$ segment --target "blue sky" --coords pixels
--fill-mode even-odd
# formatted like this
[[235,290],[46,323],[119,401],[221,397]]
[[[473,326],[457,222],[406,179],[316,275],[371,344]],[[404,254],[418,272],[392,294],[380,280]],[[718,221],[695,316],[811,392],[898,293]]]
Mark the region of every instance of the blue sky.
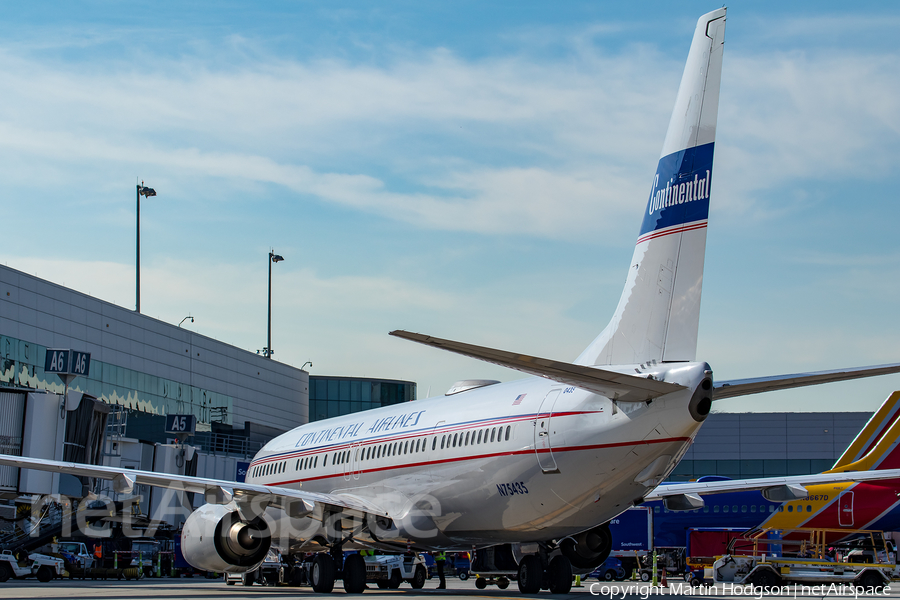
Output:
[[[0,177],[5,218],[0,260],[12,267],[127,307],[134,307],[134,185],[138,177],[160,194],[142,203],[142,312],[175,324],[193,314],[193,330],[255,352],[266,344],[266,257],[270,247],[286,258],[273,272],[273,344],[276,359],[298,366],[311,359],[313,373],[417,380],[420,396],[441,394],[458,378],[516,379],[513,372],[388,337],[397,328],[564,360],[574,359],[605,325],[618,300],[696,19],[718,5],[695,2],[600,3],[596,2],[267,2],[46,2],[4,3],[0,29]],[[729,7],[698,357],[711,363],[718,380],[900,361],[900,273],[895,233],[900,216],[895,181],[900,154],[900,6],[879,2],[739,2]],[[873,410],[900,382],[897,376],[721,401],[716,410]]]

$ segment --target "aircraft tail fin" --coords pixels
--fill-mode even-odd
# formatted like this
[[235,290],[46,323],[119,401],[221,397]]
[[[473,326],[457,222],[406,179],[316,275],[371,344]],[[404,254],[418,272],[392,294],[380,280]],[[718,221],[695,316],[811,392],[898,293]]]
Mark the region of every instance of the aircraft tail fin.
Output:
[[695,361],[715,136],[722,62],[726,10],[722,8],[702,16],[698,22],[671,118],[623,292],[616,311],[607,327],[574,362],[580,365],[632,364],[653,361]]
[[894,469],[900,467],[900,391],[895,391],[885,401],[870,419],[829,472]]

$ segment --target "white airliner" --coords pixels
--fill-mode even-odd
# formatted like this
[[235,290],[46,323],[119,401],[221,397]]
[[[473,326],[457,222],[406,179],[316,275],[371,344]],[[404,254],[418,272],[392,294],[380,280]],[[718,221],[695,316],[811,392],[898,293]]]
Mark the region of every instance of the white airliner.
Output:
[[[650,497],[665,497],[671,508],[693,509],[703,502],[696,494],[720,491],[714,483],[659,486],[682,457],[709,412],[714,399],[900,371],[900,364],[714,384],[711,366],[695,359],[726,13],[724,7],[702,16],[697,25],[620,301],[608,326],[572,364],[397,331],[393,335],[516,369],[535,377],[506,383],[460,382],[452,395],[391,406],[304,425],[270,441],[255,457],[243,483],[0,455],[0,464],[57,471],[112,480],[116,491],[128,494],[136,483],[204,493],[207,503],[188,517],[181,537],[184,556],[194,567],[217,572],[245,572],[260,565],[273,539],[286,552],[319,550],[310,569],[314,591],[330,592],[338,578],[349,593],[365,588],[365,564],[358,554],[343,560],[342,549],[365,546],[389,550],[468,550],[492,547],[515,550],[520,591],[533,594],[545,586],[555,593],[569,592],[573,568],[590,568],[604,561],[610,549],[609,519]],[[802,484],[865,478],[859,472],[743,482],[745,489],[764,489],[775,499],[803,493]],[[872,477],[898,477],[897,471],[880,471]],[[729,492],[742,482],[728,481]]]

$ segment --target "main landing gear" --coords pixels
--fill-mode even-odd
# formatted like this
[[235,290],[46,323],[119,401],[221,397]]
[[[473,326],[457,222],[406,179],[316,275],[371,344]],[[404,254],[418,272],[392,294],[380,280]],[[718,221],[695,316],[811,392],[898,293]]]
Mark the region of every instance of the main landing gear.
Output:
[[539,554],[530,554],[524,556],[519,564],[517,580],[519,591],[524,594],[535,594],[546,588],[553,594],[567,594],[571,591],[572,583],[572,564],[566,556],[555,556],[546,563],[546,556]]

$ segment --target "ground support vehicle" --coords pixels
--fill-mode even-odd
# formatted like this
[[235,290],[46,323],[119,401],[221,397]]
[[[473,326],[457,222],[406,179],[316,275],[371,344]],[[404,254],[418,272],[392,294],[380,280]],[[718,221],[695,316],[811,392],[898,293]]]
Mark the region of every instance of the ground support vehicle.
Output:
[[818,559],[804,558],[784,558],[760,556],[740,556],[726,555],[715,561],[712,570],[713,582],[720,583],[750,584],[766,587],[775,587],[787,584],[820,585],[826,584],[849,584],[879,590],[889,583],[898,573],[897,565],[872,563],[841,563]]
[[490,585],[495,585],[501,589],[506,589],[512,580],[517,579],[519,566],[510,545],[505,544],[476,550],[471,566],[471,570],[475,575],[475,584],[478,589],[483,589]]
[[[705,569],[710,568],[718,557],[728,554],[748,554],[745,552],[729,548],[733,541],[742,538],[747,530],[742,528],[701,527],[703,528],[689,528],[686,533],[685,581],[691,582],[696,585],[703,582]],[[770,555],[779,555],[778,551],[774,548]]]
[[[664,571],[668,577],[681,576],[686,572],[685,548],[659,548],[653,552],[657,554],[656,566],[657,578],[661,577]],[[653,577],[653,553],[641,557],[640,579],[645,582],[650,581]]]
[[159,555],[161,551],[161,545],[158,540],[133,540],[131,554],[132,558],[130,566],[136,567],[142,572],[145,577],[152,577],[156,574],[159,563]]
[[654,550],[653,541],[653,513],[649,507],[633,507],[620,514],[609,522],[609,529],[612,540],[612,544],[609,558],[619,559],[623,573],[618,575],[623,579],[630,579],[635,571],[640,572],[644,563]]
[[583,576],[585,580],[589,578],[594,577],[602,581],[623,581],[626,577],[626,572],[620,559],[613,557],[609,557],[598,567],[591,572]]
[[274,586],[284,584],[285,580],[285,569],[281,559],[281,555],[279,551],[271,548],[268,552],[264,561],[258,568],[248,572],[242,573],[225,573],[224,580],[227,585],[233,585],[239,582],[246,587],[258,582],[262,585],[270,585]]
[[94,555],[88,551],[86,544],[82,542],[64,541],[57,544],[57,552],[73,566],[83,570],[91,569],[94,565]]
[[255,572],[257,576],[256,579],[263,585],[280,585],[284,583],[285,579],[285,571],[280,552],[275,549],[270,549],[265,559],[260,567]]
[[18,561],[11,551],[5,550],[0,555],[0,582],[4,582],[11,578],[20,579],[33,576],[42,582],[47,582],[56,577],[64,577],[68,575],[63,559],[40,554],[29,554],[26,560]]
[[458,578],[463,581],[467,580],[470,576],[471,562],[467,553],[457,553],[454,557],[447,561],[448,565],[445,565],[445,569],[453,569]]
[[[344,568],[345,588],[347,584],[348,570],[351,577],[358,576],[353,569],[358,569],[356,556],[363,561],[365,569],[365,583],[375,583],[380,589],[397,589],[405,580],[415,589],[421,589],[424,585],[427,578],[427,571],[424,559],[420,556],[402,555],[380,555],[363,557],[357,554],[348,556],[345,562]],[[351,563],[355,563],[353,567],[347,568]]]

